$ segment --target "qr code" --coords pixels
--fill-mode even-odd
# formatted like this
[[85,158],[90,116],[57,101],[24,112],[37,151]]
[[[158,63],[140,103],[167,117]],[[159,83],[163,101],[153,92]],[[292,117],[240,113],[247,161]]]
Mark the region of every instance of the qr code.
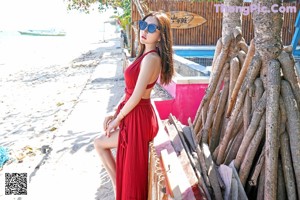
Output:
[[27,173],[5,173],[5,195],[27,195]]

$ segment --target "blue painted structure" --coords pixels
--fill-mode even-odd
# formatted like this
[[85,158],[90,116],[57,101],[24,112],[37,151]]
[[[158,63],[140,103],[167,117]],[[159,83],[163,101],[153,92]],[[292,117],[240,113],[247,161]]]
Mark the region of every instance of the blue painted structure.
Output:
[[174,50],[175,54],[183,57],[200,57],[209,58],[213,58],[214,54],[214,50],[199,50],[201,49],[195,50],[197,49],[193,50],[192,49],[188,50]]
[[298,42],[300,39],[300,13],[298,10],[298,13],[295,24],[295,30],[292,40],[291,44],[293,48],[293,55],[296,56],[300,56],[300,47],[297,47]]
[[215,50],[215,46],[173,46],[174,53],[179,56],[184,57],[194,57],[213,58]]

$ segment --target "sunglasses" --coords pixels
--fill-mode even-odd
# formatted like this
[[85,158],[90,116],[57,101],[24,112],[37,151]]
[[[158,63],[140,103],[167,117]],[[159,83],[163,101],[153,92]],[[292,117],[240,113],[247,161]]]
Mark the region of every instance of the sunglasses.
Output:
[[159,31],[159,27],[155,24],[149,24],[146,22],[142,20],[139,20],[139,29],[141,30],[145,30],[146,28],[149,33],[154,33],[156,30],[157,28]]

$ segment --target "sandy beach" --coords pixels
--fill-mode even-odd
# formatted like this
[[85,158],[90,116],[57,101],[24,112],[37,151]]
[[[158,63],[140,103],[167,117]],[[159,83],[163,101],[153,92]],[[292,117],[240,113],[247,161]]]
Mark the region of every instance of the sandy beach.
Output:
[[[49,199],[66,199],[63,195],[67,195],[73,199],[105,199],[114,199],[110,181],[97,156],[93,146],[93,139],[101,134],[102,129],[101,125],[106,113],[112,110],[122,96],[124,89],[120,42],[118,37],[112,37],[105,41],[98,40],[86,45],[78,51],[82,53],[68,62],[63,62],[56,64],[44,62],[38,65],[27,63],[26,67],[12,68],[8,65],[1,65],[0,88],[1,98],[0,103],[1,117],[0,126],[0,146],[8,150],[10,159],[5,164],[0,172],[1,189],[0,194],[0,199]],[[28,195],[16,196],[9,196],[4,194],[4,173],[28,173]],[[82,183],[87,181],[95,183],[86,189],[91,191],[77,193],[73,191],[74,187],[71,183],[76,183],[72,178],[77,176],[76,180]],[[83,174],[88,171],[91,178],[81,182]],[[54,183],[62,182],[63,187],[52,187]],[[72,188],[72,192],[67,190],[68,186]],[[84,164],[81,159],[88,159]],[[71,184],[65,184],[68,179]],[[44,190],[48,191],[46,196]],[[64,191],[59,190],[64,187]]]
[[[0,122],[1,138],[0,145],[9,148],[17,153],[23,147],[28,145],[31,146],[35,143],[47,145],[53,137],[55,132],[62,124],[66,120],[72,109],[76,104],[80,95],[96,66],[99,64],[103,51],[99,46],[100,42],[90,46],[89,50],[83,53],[83,54],[67,63],[53,65],[45,63],[43,67],[31,67],[16,69],[2,69],[0,86],[1,100],[1,107]],[[12,66],[5,66],[8,68]],[[29,139],[31,144],[28,142]]]

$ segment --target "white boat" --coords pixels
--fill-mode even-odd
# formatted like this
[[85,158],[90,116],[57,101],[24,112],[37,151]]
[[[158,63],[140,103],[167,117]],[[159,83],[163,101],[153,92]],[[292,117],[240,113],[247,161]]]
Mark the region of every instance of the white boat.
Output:
[[49,29],[51,30],[30,30],[18,31],[19,33],[23,35],[40,36],[64,36],[67,34],[63,31],[58,31],[54,29]]

